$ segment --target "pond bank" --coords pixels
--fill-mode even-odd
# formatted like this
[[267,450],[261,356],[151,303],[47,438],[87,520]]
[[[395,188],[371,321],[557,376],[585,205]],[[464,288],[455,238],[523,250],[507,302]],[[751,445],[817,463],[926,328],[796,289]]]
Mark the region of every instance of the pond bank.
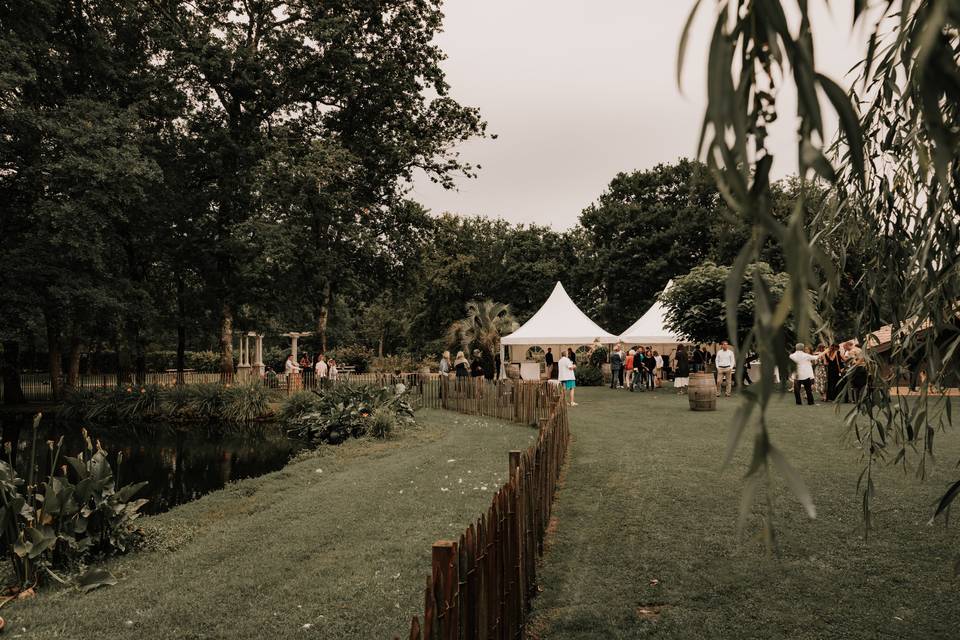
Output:
[[229,485],[224,489],[142,522],[152,538],[151,549],[108,562],[120,584],[82,596],[73,591],[51,589],[32,601],[8,605],[3,613],[12,629],[27,628],[26,638],[75,638],[80,637],[149,638],[388,638],[403,632],[411,616],[421,611],[423,581],[430,564],[430,546],[436,539],[455,535],[488,504],[507,469],[507,451],[528,446],[536,432],[520,425],[425,409],[416,413],[420,426],[388,441],[359,440],[295,461],[279,471]]

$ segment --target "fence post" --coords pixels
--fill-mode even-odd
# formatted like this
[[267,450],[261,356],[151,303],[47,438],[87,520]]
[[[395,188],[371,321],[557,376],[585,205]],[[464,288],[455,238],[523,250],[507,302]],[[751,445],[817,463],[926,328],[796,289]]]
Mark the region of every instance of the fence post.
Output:
[[459,586],[459,561],[456,542],[445,540],[441,540],[434,543],[432,550],[433,575],[441,578],[442,608],[438,613],[437,637],[443,640],[459,640],[459,613],[457,605]]

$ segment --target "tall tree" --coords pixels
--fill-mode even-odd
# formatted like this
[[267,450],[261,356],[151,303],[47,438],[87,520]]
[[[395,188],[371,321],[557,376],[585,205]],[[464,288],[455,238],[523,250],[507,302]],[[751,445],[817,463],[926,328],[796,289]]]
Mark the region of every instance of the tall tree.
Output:
[[[241,256],[251,254],[249,221],[261,210],[263,194],[255,187],[266,158],[284,148],[297,149],[290,158],[316,159],[308,155],[323,139],[351,153],[359,170],[352,202],[337,204],[354,216],[364,206],[372,219],[397,191],[398,184],[418,168],[447,184],[457,172],[471,174],[472,168],[449,150],[452,144],[483,132],[484,125],[475,109],[463,107],[450,98],[440,63],[444,54],[431,41],[443,22],[438,2],[399,0],[376,3],[348,0],[321,3],[157,0],[167,72],[180,83],[188,104],[189,133],[200,141],[209,165],[211,234],[208,244],[213,266],[209,283],[220,302],[220,348],[224,373],[232,369],[232,327],[245,287]],[[328,312],[332,272],[306,295],[321,302],[320,319]],[[317,222],[313,228],[329,223],[316,220],[320,207],[329,212],[328,203],[314,203],[302,209]],[[281,145],[272,144],[276,136],[286,136]]]

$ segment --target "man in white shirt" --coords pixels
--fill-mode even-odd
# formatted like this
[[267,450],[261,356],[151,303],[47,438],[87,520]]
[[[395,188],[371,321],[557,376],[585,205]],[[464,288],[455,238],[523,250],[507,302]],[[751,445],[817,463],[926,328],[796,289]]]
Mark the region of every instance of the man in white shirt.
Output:
[[575,366],[565,352],[557,363],[558,369],[558,380],[564,391],[569,391],[570,399],[570,406],[577,406],[574,397],[576,384],[575,379]]
[[730,397],[731,393],[732,379],[735,363],[735,356],[733,352],[729,347],[729,343],[725,340],[721,342],[720,350],[716,354],[714,362],[717,373],[717,397],[720,396],[721,387],[725,384],[725,396]]
[[291,374],[300,372],[300,367],[294,358],[293,354],[289,354],[287,359],[285,363],[285,373],[288,377]]
[[800,391],[801,385],[805,388],[808,405],[814,405],[814,399],[812,388],[815,377],[812,364],[818,360],[819,356],[807,353],[803,350],[805,346],[802,342],[795,345],[795,352],[790,355],[790,359],[796,364],[796,375],[794,383],[794,389],[796,404],[802,405]]

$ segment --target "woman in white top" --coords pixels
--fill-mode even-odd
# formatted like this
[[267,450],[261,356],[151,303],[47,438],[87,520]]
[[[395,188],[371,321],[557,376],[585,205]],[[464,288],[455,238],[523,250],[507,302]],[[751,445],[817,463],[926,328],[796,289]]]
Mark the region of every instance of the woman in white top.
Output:
[[337,365],[335,360],[331,358],[329,362],[328,371],[328,376],[329,380],[334,381],[338,379],[338,372]]
[[577,406],[575,399],[575,389],[576,385],[575,376],[575,370],[576,366],[571,360],[566,353],[560,359],[557,364],[558,368],[558,380],[564,392],[569,391],[570,399],[569,406]]
[[659,351],[654,351],[655,369],[654,371],[655,375],[655,386],[658,388],[662,387],[663,357],[657,352]]

